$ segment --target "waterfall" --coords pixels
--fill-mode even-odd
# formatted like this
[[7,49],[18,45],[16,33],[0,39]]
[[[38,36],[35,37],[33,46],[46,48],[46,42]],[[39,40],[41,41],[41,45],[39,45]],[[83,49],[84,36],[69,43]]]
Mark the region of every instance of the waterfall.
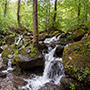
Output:
[[11,59],[8,59],[8,61],[7,70],[4,70],[1,72],[6,73],[10,73],[8,72],[13,71]]
[[47,83],[53,82],[55,84],[59,85],[60,84],[60,80],[63,75],[64,77],[64,74],[63,65],[61,64],[62,58],[60,58],[54,57],[54,54],[57,47],[57,44],[56,47],[53,49],[49,46],[54,42],[58,41],[60,39],[60,35],[59,37],[56,38],[56,37],[49,38],[44,41],[45,44],[48,45],[48,53],[44,53],[45,61],[45,68],[43,74],[43,76],[35,76],[35,78],[29,79],[24,79],[27,83],[27,85],[25,86],[19,87],[20,90],[38,90],[42,87]]
[[19,44],[23,37],[23,35],[18,35],[19,37],[19,39],[16,43],[16,38],[15,41],[16,45],[20,45]]

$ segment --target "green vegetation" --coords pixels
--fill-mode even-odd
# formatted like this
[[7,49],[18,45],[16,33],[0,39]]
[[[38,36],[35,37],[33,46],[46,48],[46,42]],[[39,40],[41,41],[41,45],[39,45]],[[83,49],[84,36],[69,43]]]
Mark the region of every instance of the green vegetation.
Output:
[[[90,22],[90,0],[80,0],[80,2],[79,1],[79,0],[74,1],[72,0],[62,0],[57,2],[57,9],[56,13],[57,13],[56,21],[54,22],[53,21],[53,17],[55,12],[54,9],[54,3],[49,3],[49,1],[48,0],[42,1],[43,0],[38,0],[38,24],[39,32],[49,28],[50,27],[51,27],[53,23],[56,24],[54,26],[58,29],[65,31],[68,31],[69,30],[78,28],[79,26],[83,28],[89,27],[88,26]],[[5,4],[5,0],[0,0],[0,9],[1,7],[0,14],[0,30],[3,30],[7,32],[8,28],[8,26],[17,28],[18,27],[17,18],[17,2],[13,2],[10,0],[7,5],[6,14],[5,18],[4,16]],[[32,0],[28,0],[27,2],[23,0],[21,3],[20,14],[20,20],[22,27],[24,27],[30,30],[33,30],[33,17],[32,19],[33,5]],[[80,6],[80,15],[78,17],[78,10]],[[79,17],[79,21],[78,23],[78,19]],[[51,1],[54,2],[54,0]],[[78,4],[80,3],[80,5]]]
[[29,50],[30,48],[30,56],[33,57],[37,54],[38,54],[38,52],[37,48],[36,48],[31,45],[30,44]]
[[75,90],[75,86],[72,82],[70,85],[70,89],[73,90]]
[[[44,62],[42,61],[43,57],[44,56],[40,53],[43,49],[44,52],[47,52],[47,46],[49,46],[43,43],[39,43],[39,41],[44,41],[46,37],[47,38],[61,35],[60,39],[56,42],[55,43],[53,42],[51,46],[53,49],[57,44],[59,45],[63,45],[63,47],[68,44],[69,46],[64,49],[64,52],[60,50],[60,53],[63,59],[62,61],[65,71],[70,77],[70,78],[75,79],[75,82],[76,83],[71,83],[69,88],[72,90],[77,90],[77,86],[80,86],[76,82],[83,83],[82,86],[85,85],[89,86],[90,84],[90,0],[18,0],[14,1],[10,0],[0,0],[0,43],[2,55],[3,63],[6,64],[8,63],[9,55],[10,55],[14,56],[11,58],[12,64],[14,64],[17,66],[18,62],[23,62],[24,60],[28,61],[28,60],[36,58],[36,60],[39,55],[41,56],[41,61],[35,64],[42,64],[43,66]],[[2,48],[4,45],[7,45],[3,51]],[[59,53],[58,49],[55,53]],[[54,56],[58,56],[60,55],[56,55]]]
[[63,55],[63,62],[65,71],[72,77],[76,79],[77,81],[82,82],[86,85],[89,84],[90,84],[90,65],[89,60],[90,62],[90,51],[88,50],[89,48],[89,43],[90,45],[89,40],[83,40],[81,41],[75,42],[70,45],[70,46],[65,48]]

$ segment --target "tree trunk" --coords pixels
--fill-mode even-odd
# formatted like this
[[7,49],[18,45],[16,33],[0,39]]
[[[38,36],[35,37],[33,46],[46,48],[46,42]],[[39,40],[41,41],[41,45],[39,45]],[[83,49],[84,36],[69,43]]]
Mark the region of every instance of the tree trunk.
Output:
[[33,46],[37,48],[38,46],[38,23],[37,10],[37,0],[33,0]]
[[7,6],[7,0],[6,0],[5,5],[4,14],[4,18],[6,16]]
[[53,20],[55,23],[56,17],[57,12],[56,14],[57,8],[57,0],[55,0],[55,6],[54,11],[55,11]]
[[79,0],[78,9],[78,23],[80,20],[80,10],[81,2],[80,1],[82,0]]
[[45,21],[46,19],[45,30],[48,30],[49,26],[50,18],[50,0],[45,0],[46,4],[47,2],[46,14]]
[[20,4],[21,0],[18,0],[18,6],[17,15],[17,19],[19,27],[21,27],[20,18]]

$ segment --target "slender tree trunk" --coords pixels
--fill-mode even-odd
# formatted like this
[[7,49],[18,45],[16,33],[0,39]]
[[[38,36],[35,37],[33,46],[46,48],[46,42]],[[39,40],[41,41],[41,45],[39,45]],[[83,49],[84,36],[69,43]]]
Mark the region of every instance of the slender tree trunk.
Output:
[[17,19],[19,27],[21,27],[20,18],[20,4],[21,0],[18,0],[18,6],[17,15]]
[[53,20],[55,23],[56,17],[57,12],[56,14],[57,8],[57,0],[55,0],[55,6],[54,11],[55,11]]
[[[50,22],[50,0],[48,0],[49,5],[48,6],[48,14],[49,12],[48,17],[48,25]],[[49,24],[48,27],[49,29]]]
[[80,1],[82,0],[79,0],[78,9],[78,23],[80,20],[80,10],[81,2]]
[[38,47],[38,23],[37,10],[37,0],[33,0],[33,45],[34,47]]
[[45,30],[48,30],[49,26],[50,16],[50,0],[45,0],[45,1],[47,4],[46,13],[46,15],[45,20],[46,18]]
[[[48,17],[47,16],[45,17],[46,21],[45,26],[45,30],[49,29],[48,28]],[[48,12],[48,7],[46,10],[46,15]]]
[[6,16],[7,6],[7,0],[5,1],[5,5],[4,14],[4,18]]

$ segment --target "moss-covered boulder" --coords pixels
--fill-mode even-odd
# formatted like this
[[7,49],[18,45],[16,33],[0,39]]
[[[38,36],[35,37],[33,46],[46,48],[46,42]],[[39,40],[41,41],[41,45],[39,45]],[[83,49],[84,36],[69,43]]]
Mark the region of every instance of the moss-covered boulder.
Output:
[[63,58],[62,56],[63,60],[64,69],[69,76],[74,78],[81,82],[82,82],[86,85],[90,85],[90,39],[85,40],[81,41],[80,41],[73,43],[64,49]]
[[13,44],[4,49],[4,51],[3,51],[1,56],[3,60],[3,63],[6,64],[8,63],[8,55],[11,54],[9,55],[14,54],[14,49],[17,47],[15,46],[17,45]]
[[44,60],[43,56],[37,49],[33,48],[34,49],[28,48],[24,48],[20,50],[19,50],[17,55],[14,56],[11,60],[12,64],[13,64],[19,67],[23,70],[30,70],[31,68],[44,67]]
[[80,30],[77,30],[71,33],[73,34],[71,36],[74,41],[78,41],[81,40],[85,33],[86,32],[82,29],[78,29]]

